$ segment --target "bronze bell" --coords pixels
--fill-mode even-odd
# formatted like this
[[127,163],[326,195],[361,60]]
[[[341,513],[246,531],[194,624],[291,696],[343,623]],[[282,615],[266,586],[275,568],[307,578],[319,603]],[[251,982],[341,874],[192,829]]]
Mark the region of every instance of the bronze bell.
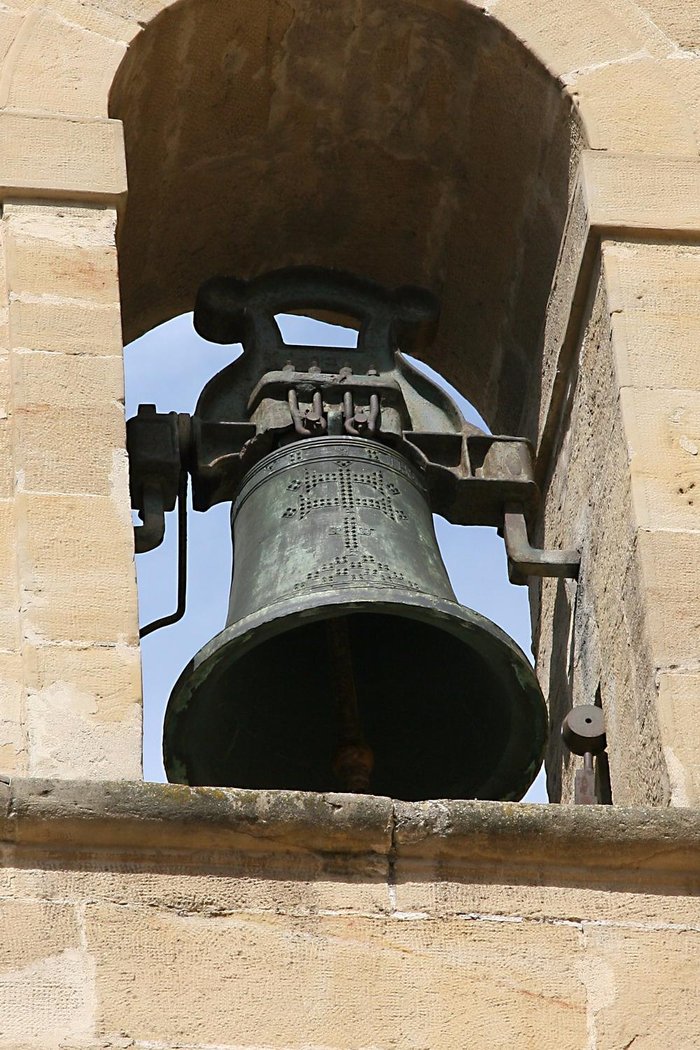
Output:
[[247,473],[233,506],[234,569],[227,626],[196,655],[176,683],[166,713],[164,742],[165,766],[170,780],[191,784],[318,791],[359,790],[406,800],[445,798],[520,799],[540,767],[546,733],[546,708],[533,671],[516,644],[489,620],[457,603],[438,549],[422,476],[400,452],[361,437],[332,436],[291,443],[265,456]]

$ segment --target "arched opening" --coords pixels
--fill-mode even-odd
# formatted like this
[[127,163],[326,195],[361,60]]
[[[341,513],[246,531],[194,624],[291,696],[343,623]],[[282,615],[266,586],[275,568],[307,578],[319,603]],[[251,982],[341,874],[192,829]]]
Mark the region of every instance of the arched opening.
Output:
[[[392,287],[413,283],[434,291],[442,305],[439,330],[424,358],[476,406],[493,431],[533,436],[540,395],[541,329],[571,193],[571,175],[581,137],[571,103],[556,80],[496,20],[458,0],[413,3],[383,0],[329,7],[316,0],[244,2],[222,8],[215,0],[181,0],[156,17],[130,47],[114,82],[109,113],[124,122],[130,195],[118,232],[123,329],[129,343],[166,320],[191,310],[198,285],[216,273],[249,278],[286,265],[307,264],[340,268]],[[174,367],[165,351],[160,368]]]
[[539,334],[569,200],[572,142],[579,139],[570,103],[555,79],[496,20],[458,0],[413,3],[385,0],[327,6],[318,0],[247,0],[223,7],[217,0],[181,0],[156,17],[130,47],[112,87],[110,114],[124,122],[130,190],[127,207],[118,232],[124,332],[128,342],[167,319],[191,309],[198,284],[217,272],[249,277],[282,266],[300,263],[339,267],[391,286],[411,283],[426,286],[442,299],[441,324],[429,360],[479,408],[494,430],[526,433],[537,416],[539,389]]

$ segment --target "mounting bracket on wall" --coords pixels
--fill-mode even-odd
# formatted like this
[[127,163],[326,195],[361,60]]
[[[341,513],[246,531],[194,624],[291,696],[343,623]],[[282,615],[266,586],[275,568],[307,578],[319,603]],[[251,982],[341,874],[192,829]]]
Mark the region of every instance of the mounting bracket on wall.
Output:
[[600,804],[602,799],[598,797],[594,759],[603,756],[607,746],[605,721],[602,709],[595,705],[578,705],[568,712],[562,723],[562,738],[565,745],[572,754],[583,757],[583,767],[575,772],[574,793],[574,803],[583,805]]
[[507,505],[504,509],[503,533],[508,559],[509,582],[516,584],[526,584],[529,576],[564,578],[577,579],[580,564],[580,553],[576,550],[543,550],[531,546],[528,538],[526,518],[523,509],[516,505]]

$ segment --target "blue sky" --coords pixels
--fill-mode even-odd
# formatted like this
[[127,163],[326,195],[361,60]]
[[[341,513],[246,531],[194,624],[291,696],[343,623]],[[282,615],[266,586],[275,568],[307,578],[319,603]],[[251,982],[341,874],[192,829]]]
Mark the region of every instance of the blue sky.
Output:
[[[146,780],[165,780],[161,756],[161,739],[164,711],[173,684],[192,655],[224,626],[231,573],[230,505],[226,503],[203,513],[189,512],[189,568],[187,613],[181,622],[146,637],[142,643],[144,699],[144,760]],[[196,336],[190,314],[168,321],[125,348],[127,416],[135,414],[139,403],[155,403],[159,411],[193,412],[199,393],[207,380],[240,354],[241,347],[213,345]],[[436,517],[436,530],[440,548],[458,600],[490,618],[508,633],[530,658],[531,638],[527,588],[509,585],[503,543],[494,529],[454,526]],[[176,525],[173,514],[168,515],[165,542],[155,551],[137,557],[140,621],[144,624],[174,610],[176,602]],[[318,332],[321,345],[356,346],[356,332],[336,326],[322,325],[305,317],[288,316],[279,322],[286,342],[312,345]],[[475,409],[437,374],[421,363],[420,367],[452,394],[468,420],[487,428]],[[542,772],[524,801],[547,802]]]

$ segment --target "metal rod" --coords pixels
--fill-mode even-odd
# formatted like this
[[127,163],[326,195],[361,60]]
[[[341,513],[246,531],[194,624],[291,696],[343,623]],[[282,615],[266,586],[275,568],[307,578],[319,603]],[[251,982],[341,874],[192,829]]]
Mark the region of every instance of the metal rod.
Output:
[[574,803],[578,805],[595,805],[599,803],[596,793],[594,762],[594,756],[590,751],[583,754],[584,764],[583,769],[576,770],[574,781]]
[[327,426],[323,411],[323,399],[320,391],[314,392],[312,403],[312,409],[303,416],[299,407],[297,391],[293,387],[288,390],[288,404],[295,430],[301,437],[307,438],[326,431]]
[[368,432],[373,435],[378,432],[380,424],[380,419],[381,405],[379,395],[373,392],[370,396]]
[[183,468],[180,474],[178,490],[178,554],[177,558],[178,568],[177,605],[174,612],[151,622],[139,630],[139,637],[143,638],[155,631],[178,622],[184,615],[186,607],[187,573],[187,509],[188,471]]
[[290,388],[288,392],[288,403],[292,419],[296,433],[303,437],[307,437],[308,433],[304,426],[299,407],[297,393],[294,388]]
[[353,425],[354,413],[354,406],[353,395],[350,390],[345,390],[343,398],[344,431],[352,436],[358,436],[357,432]]

